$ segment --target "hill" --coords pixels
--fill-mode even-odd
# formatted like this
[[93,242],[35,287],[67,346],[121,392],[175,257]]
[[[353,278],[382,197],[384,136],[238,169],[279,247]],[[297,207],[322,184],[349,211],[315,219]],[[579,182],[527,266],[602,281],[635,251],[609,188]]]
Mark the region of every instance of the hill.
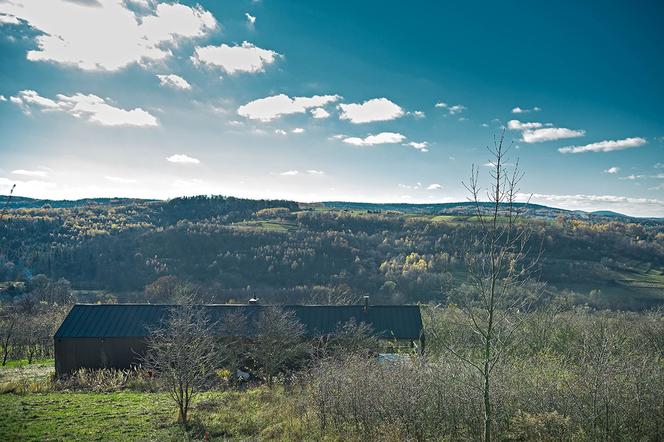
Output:
[[[52,279],[67,278],[75,289],[90,292],[108,292],[122,300],[142,300],[144,287],[166,276],[197,287],[212,301],[221,302],[258,296],[273,302],[330,302],[334,300],[352,301],[369,294],[376,303],[444,301],[466,278],[464,263],[469,253],[475,253],[478,227],[473,208],[467,203],[419,205],[328,202],[315,204],[202,196],[161,201],[125,199],[101,199],[63,202],[17,199],[0,224],[0,281],[24,281],[39,273]],[[626,308],[644,308],[664,302],[664,223],[652,220],[565,211],[532,204],[523,207],[534,231],[533,249],[543,245],[541,277],[547,284],[547,299],[562,302]]]

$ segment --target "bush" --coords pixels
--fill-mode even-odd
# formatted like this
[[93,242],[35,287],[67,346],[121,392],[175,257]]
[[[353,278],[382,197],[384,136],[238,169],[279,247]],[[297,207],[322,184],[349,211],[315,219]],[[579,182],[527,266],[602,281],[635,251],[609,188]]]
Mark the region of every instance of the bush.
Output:
[[57,388],[61,390],[71,390],[101,392],[114,392],[123,390],[146,391],[155,391],[159,388],[156,381],[148,371],[136,369],[125,370],[107,369],[79,369],[67,377],[56,381]]

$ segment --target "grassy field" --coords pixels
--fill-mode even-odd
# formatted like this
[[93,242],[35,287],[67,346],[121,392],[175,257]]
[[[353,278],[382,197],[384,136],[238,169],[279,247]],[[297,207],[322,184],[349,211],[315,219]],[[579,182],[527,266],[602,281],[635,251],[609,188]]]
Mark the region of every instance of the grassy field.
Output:
[[[70,440],[99,441],[153,441],[207,440],[275,440],[304,439],[299,420],[295,418],[293,405],[281,389],[270,390],[262,387],[241,391],[213,391],[202,394],[196,398],[191,413],[191,426],[186,432],[176,421],[176,408],[166,393],[123,391],[106,393],[73,391],[59,391],[53,388],[50,379],[53,369],[52,361],[43,361],[28,366],[20,362],[0,368],[0,430],[0,441],[66,441]],[[31,392],[17,394],[11,389],[16,385],[28,385]]]

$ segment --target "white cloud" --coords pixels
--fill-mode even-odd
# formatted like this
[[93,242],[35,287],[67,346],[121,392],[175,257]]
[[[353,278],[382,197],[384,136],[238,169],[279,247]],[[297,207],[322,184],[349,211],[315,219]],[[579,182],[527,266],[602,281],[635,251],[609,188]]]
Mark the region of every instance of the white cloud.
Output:
[[521,122],[518,120],[511,120],[509,121],[508,122],[508,128],[511,130],[518,130],[520,131],[532,129],[539,128],[543,126],[543,124],[538,122],[529,122],[525,123]]
[[428,152],[429,143],[425,141],[423,142],[418,142],[412,141],[404,145],[406,145],[422,152]]
[[371,146],[379,144],[394,144],[403,142],[406,138],[405,136],[399,133],[389,132],[383,132],[376,135],[370,135],[365,138],[353,137],[344,138],[343,141],[345,143],[357,146]]
[[159,126],[156,117],[141,108],[127,110],[110,105],[104,99],[92,94],[85,95],[80,93],[70,96],[60,94],[56,95],[57,101],[49,98],[40,96],[35,90],[21,90],[17,96],[12,96],[11,101],[21,107],[29,115],[33,106],[39,108],[44,112],[50,111],[67,113],[77,118],[82,118],[88,121],[106,126],[133,126],[142,127]]
[[615,174],[619,172],[621,167],[613,166],[603,171],[606,173],[611,174]]
[[532,108],[528,109],[529,108],[522,108],[518,106],[511,110],[512,113],[517,114],[534,112],[538,112],[542,109],[536,106]]
[[438,190],[442,189],[442,185],[436,183],[429,185],[427,188],[427,190]]
[[196,64],[205,64],[210,66],[219,67],[229,74],[233,74],[237,72],[245,72],[254,73],[264,71],[265,66],[273,63],[280,54],[274,51],[264,49],[257,47],[251,43],[244,41],[241,45],[231,46],[224,44],[216,46],[195,47],[195,52],[191,59]]
[[126,178],[114,176],[105,176],[105,179],[112,182],[121,184],[125,184],[136,183],[137,181],[138,180]]
[[38,197],[42,195],[56,187],[56,183],[39,180],[29,180],[25,181],[15,180],[11,180],[5,177],[0,177],[0,194],[8,194],[14,185],[16,185],[14,194],[24,196],[32,195]]
[[657,163],[652,167],[657,168],[664,168],[664,163]]
[[305,113],[308,109],[319,108],[333,102],[338,101],[341,97],[338,95],[329,95],[306,97],[295,97],[291,98],[284,94],[277,95],[258,99],[241,106],[237,110],[238,114],[247,118],[254,119],[266,122],[285,115],[299,113]]
[[247,20],[249,25],[254,25],[256,21],[256,17],[251,15],[252,14],[246,13],[245,12],[245,16]]
[[466,107],[462,105],[455,105],[448,108],[449,110],[450,115],[454,115],[459,113],[466,109]]
[[216,28],[217,22],[211,13],[198,6],[193,8],[177,3],[153,3],[145,15],[138,15],[126,7],[125,2],[118,0],[99,0],[92,6],[79,1],[53,0],[17,0],[12,2],[0,3],[0,12],[24,20],[43,33],[36,37],[37,49],[28,51],[27,58],[33,61],[48,61],[71,65],[86,70],[119,70],[132,63],[163,60],[171,55],[171,48],[177,46],[182,39],[199,38]]
[[297,170],[290,170],[280,173],[280,175],[285,176],[294,176],[299,174],[299,171]]
[[0,25],[9,24],[16,25],[20,24],[20,22],[17,18],[17,17],[10,15],[0,14]]
[[518,201],[526,201],[530,199],[531,202],[536,203],[573,210],[585,210],[590,211],[607,209],[608,208],[627,214],[638,216],[664,216],[664,201],[650,198],[618,196],[614,195],[589,195],[585,194],[567,195],[545,194],[522,194],[517,195]]
[[639,137],[633,137],[620,140],[606,140],[581,146],[571,146],[558,149],[562,153],[573,153],[596,152],[608,152],[627,149],[641,146],[646,143],[646,139]]
[[574,130],[566,128],[548,127],[552,124],[545,124],[538,122],[528,122],[524,123],[517,120],[510,120],[508,123],[508,129],[522,131],[522,136],[521,141],[528,143],[533,143],[578,137],[586,135],[584,130]]
[[585,136],[585,130],[574,130],[566,128],[558,128],[552,127],[550,128],[544,128],[531,130],[529,129],[522,132],[522,141],[528,143],[532,143],[557,140]]
[[[189,179],[191,180],[183,179],[178,179],[174,181],[173,180],[172,186],[178,188],[187,188],[198,187],[204,183],[204,181],[200,179]],[[204,192],[199,192],[202,193]]]
[[285,130],[281,129],[277,129],[273,132],[275,132],[275,134],[282,135],[287,135],[287,132]]
[[292,133],[296,134],[300,134],[305,132],[305,129],[303,128],[294,128],[292,131]]
[[409,114],[418,119],[425,118],[426,114],[422,111],[412,111],[414,112],[409,112]]
[[402,117],[405,111],[399,106],[386,98],[376,98],[360,103],[340,104],[339,109],[341,110],[340,119],[349,121],[356,124],[363,123],[367,123],[377,121],[387,121]]
[[199,164],[200,160],[189,156],[185,154],[174,154],[166,158],[167,161],[172,163],[183,164]]
[[398,183],[398,187],[402,189],[413,190],[417,190],[421,188],[422,187],[422,183],[421,182],[417,182],[415,185],[399,184]]
[[178,89],[187,90],[191,90],[191,85],[186,80],[179,76],[174,74],[163,75],[157,74],[157,78],[158,77],[162,86],[166,86]]
[[0,95],[0,101],[7,101],[7,99],[4,95]]
[[466,110],[466,107],[460,104],[450,106],[450,105],[444,102],[437,102],[434,106],[434,107],[447,110],[449,116],[450,115],[455,115],[460,113],[465,110]]
[[306,171],[309,175],[319,175],[317,176],[323,175],[326,173],[322,170],[310,169]]
[[43,170],[34,170],[16,169],[18,170],[14,170],[10,173],[17,175],[25,176],[38,177],[44,177],[48,176],[48,172]]
[[310,110],[311,115],[316,119],[321,119],[328,118],[331,114],[323,108],[315,108]]

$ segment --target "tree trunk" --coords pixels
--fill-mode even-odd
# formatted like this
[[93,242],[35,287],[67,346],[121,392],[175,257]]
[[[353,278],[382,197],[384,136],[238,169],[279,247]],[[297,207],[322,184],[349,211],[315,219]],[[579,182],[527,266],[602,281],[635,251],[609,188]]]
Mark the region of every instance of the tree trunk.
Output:
[[484,441],[489,442],[492,440],[491,425],[492,415],[491,411],[490,392],[490,376],[488,370],[488,360],[485,364],[484,385],[484,393],[483,391],[484,399]]

